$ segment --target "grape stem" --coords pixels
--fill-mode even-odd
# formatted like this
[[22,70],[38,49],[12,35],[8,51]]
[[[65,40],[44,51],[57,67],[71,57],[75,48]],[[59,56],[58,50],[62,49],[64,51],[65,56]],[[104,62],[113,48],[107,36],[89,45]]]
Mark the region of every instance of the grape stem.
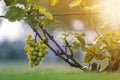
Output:
[[71,56],[73,56],[73,53],[67,40],[65,40],[66,45],[71,53]]
[[[45,33],[48,35],[49,39],[53,41],[55,45],[59,48],[63,55],[64,55],[68,58],[72,57],[74,60],[72,60],[75,64],[79,64],[78,63],[73,57],[73,56],[70,55],[65,52],[59,45],[54,38],[54,37],[49,34],[46,29],[42,29],[44,32]],[[67,48],[68,46],[72,54],[72,50],[71,50],[69,45],[67,41]],[[42,28],[42,27],[41,26],[41,28]]]

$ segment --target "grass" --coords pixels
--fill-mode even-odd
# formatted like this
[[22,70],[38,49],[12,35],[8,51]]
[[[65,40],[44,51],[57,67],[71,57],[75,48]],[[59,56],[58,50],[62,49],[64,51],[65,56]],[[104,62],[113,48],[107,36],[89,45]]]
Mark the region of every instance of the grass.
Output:
[[0,80],[120,80],[120,73],[104,73],[106,72],[102,73],[88,72],[83,72],[78,69],[71,68],[58,65],[56,66],[57,65],[52,66],[54,65],[47,65],[41,66],[34,68],[29,68],[28,66],[21,64],[18,65],[17,63],[17,65],[13,64],[6,64],[8,65],[3,65],[1,66],[0,64]]

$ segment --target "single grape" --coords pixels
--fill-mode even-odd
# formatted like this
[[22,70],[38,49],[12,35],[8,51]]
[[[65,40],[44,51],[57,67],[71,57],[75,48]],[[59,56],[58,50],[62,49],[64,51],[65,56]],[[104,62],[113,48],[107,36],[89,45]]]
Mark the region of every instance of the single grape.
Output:
[[42,52],[40,52],[39,51],[38,56],[42,56]]
[[30,51],[33,52],[34,51],[34,47],[30,47]]
[[32,54],[34,56],[36,56],[38,54],[35,50]]
[[39,47],[35,47],[35,50],[38,51],[39,51]]
[[30,61],[29,61],[28,65],[32,67],[33,67],[33,65],[34,63]]
[[32,58],[32,56],[30,55],[28,55],[28,60],[31,60]]
[[37,58],[37,56],[32,56],[32,59],[36,60]]
[[39,65],[39,61],[35,61],[34,64],[35,66]]
[[27,38],[28,38],[29,41],[32,37],[32,35],[30,33]]

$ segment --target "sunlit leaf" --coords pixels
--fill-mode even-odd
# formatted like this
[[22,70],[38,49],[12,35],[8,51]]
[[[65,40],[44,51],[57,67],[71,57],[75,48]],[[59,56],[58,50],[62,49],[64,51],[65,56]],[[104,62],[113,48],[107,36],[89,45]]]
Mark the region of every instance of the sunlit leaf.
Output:
[[46,11],[46,9],[45,8],[41,6],[37,6],[39,12],[41,13],[45,13]]
[[70,3],[69,7],[74,8],[72,7],[80,6],[80,4],[81,4],[83,0],[77,0],[73,1],[72,3]]
[[9,19],[8,20],[12,22],[17,21],[18,21],[22,20],[25,15],[25,10],[21,8],[17,7],[10,7],[8,12],[6,13],[5,18]]
[[86,33],[82,33],[81,36],[84,37],[86,36]]
[[89,6],[85,6],[84,8],[84,12],[85,10],[86,12],[90,10],[90,7]]
[[58,3],[58,0],[49,0],[49,4],[52,8],[53,7]]
[[75,42],[73,43],[74,47],[80,47],[80,43],[79,42]]
[[77,49],[75,48],[73,48],[72,51],[73,54],[77,53]]
[[102,25],[98,26],[98,27],[102,29],[108,26],[108,24],[105,20]]
[[92,46],[90,47],[86,50],[86,54],[84,58],[84,62],[88,62],[94,57],[97,52],[99,52],[99,48],[96,46]]
[[13,6],[17,4],[17,0],[4,0],[7,6]]
[[45,12],[44,14],[47,19],[52,20],[53,20],[53,15],[49,12]]
[[99,8],[101,6],[97,4],[92,4],[94,5],[91,5],[90,9],[93,10],[95,10]]

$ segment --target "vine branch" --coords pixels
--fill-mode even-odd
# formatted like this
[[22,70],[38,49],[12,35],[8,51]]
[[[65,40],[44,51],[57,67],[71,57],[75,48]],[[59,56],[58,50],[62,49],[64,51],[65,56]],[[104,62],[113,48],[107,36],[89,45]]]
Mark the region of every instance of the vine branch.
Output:
[[[80,68],[82,70],[83,67],[82,67],[82,65],[79,64],[79,63],[72,57],[70,55],[67,54],[63,51],[63,53],[66,57],[62,56],[60,53],[58,53],[59,52],[52,48],[48,43],[45,43],[54,52],[55,55],[59,57],[67,63],[73,67]],[[38,37],[41,39],[42,39],[42,36],[39,34],[39,32],[37,31],[37,29],[34,28],[32,28],[34,32],[37,34]],[[56,42],[57,45],[60,47],[57,42],[53,38],[50,39],[53,40],[54,43]],[[45,30],[49,36],[50,37],[52,36]],[[66,57],[68,57],[66,58]],[[68,59],[68,58],[70,58]],[[69,60],[69,59],[71,59]],[[70,61],[70,60],[72,60]],[[61,49],[62,50],[62,49]],[[72,61],[72,62],[71,62]]]

